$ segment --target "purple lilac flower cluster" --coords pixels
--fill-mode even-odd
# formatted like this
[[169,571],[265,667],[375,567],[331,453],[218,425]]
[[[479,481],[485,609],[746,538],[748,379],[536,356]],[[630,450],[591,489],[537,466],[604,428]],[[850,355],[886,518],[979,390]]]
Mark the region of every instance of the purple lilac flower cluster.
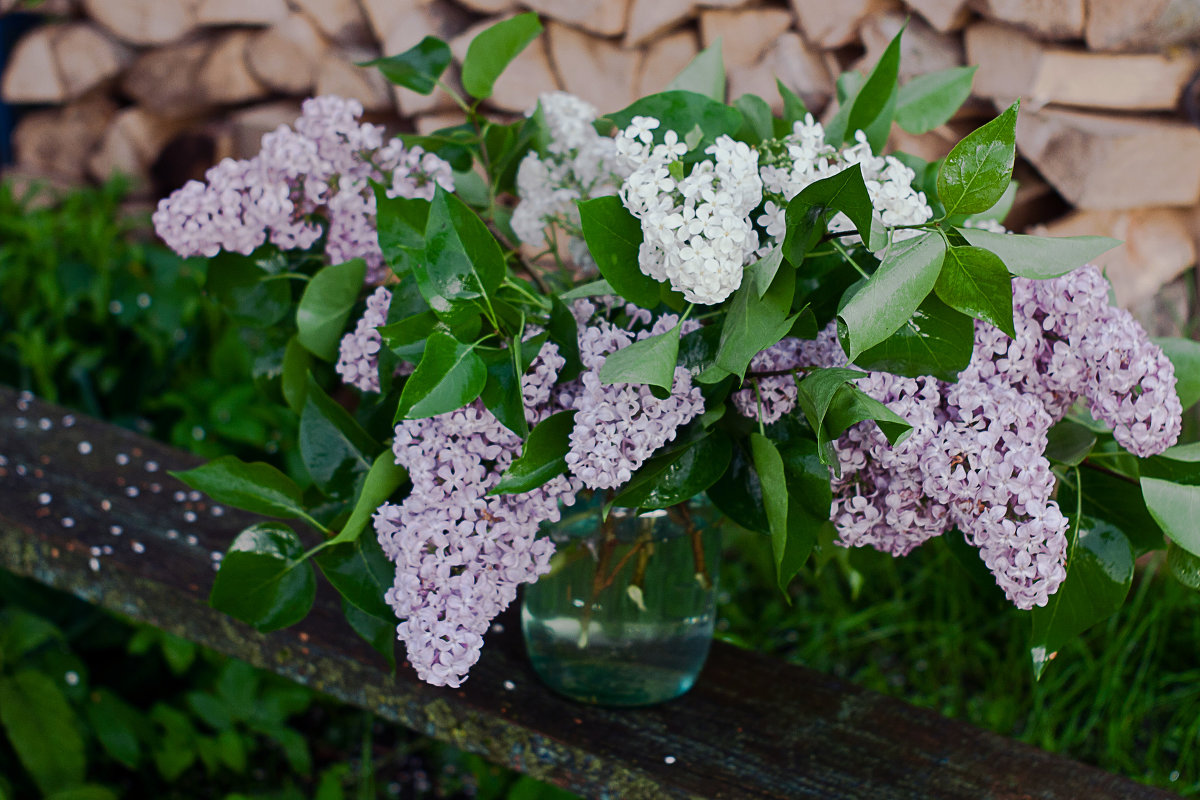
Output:
[[[566,460],[571,472],[590,489],[610,489],[624,484],[651,454],[674,437],[677,430],[704,411],[703,399],[687,368],[676,367],[671,394],[663,399],[655,398],[647,385],[621,384],[603,385],[599,375],[607,356],[639,340],[668,331],[678,323],[678,317],[668,314],[661,317],[650,327],[635,334],[601,318],[581,330],[579,338],[580,357],[585,370],[577,381],[563,389],[561,399],[563,405],[578,410]],[[577,301],[574,310],[578,318],[591,318],[596,308],[587,301]],[[649,322],[650,312],[629,305],[625,310],[632,321]],[[684,332],[695,330],[696,324],[684,324]]]
[[[834,496],[831,512],[843,546],[871,546],[898,556],[956,525],[975,546],[1010,601],[1022,609],[1043,606],[1065,578],[1068,522],[1052,497],[1056,481],[1044,455],[1049,429],[1081,398],[1088,400],[1094,415],[1112,425],[1117,441],[1140,457],[1160,452],[1178,440],[1181,413],[1172,365],[1126,311],[1108,307],[1106,282],[1097,270],[1087,266],[1055,280],[1014,280],[1015,339],[984,323],[977,323],[974,358],[953,385],[928,377],[906,378],[875,371],[859,381],[858,387],[908,420],[914,428],[908,438],[893,447],[875,425],[866,422],[848,429],[835,445],[841,474],[833,480]],[[750,372],[844,366],[846,361],[831,325],[812,343],[786,339],[756,357]],[[764,422],[771,422],[795,408],[795,391],[772,375],[758,380]],[[746,416],[757,417],[760,408],[752,389],[736,393],[733,404]]]
[[703,410],[703,401],[685,369],[676,373],[676,392],[664,400],[655,399],[644,387],[600,385],[597,374],[607,355],[637,339],[673,328],[678,318],[668,314],[652,324],[649,312],[631,306],[626,309],[629,322],[649,325],[637,334],[593,315],[597,307],[583,300],[574,307],[579,325],[578,339],[586,370],[581,377],[560,386],[554,385],[565,361],[554,344],[546,343],[520,382],[527,420],[532,426],[556,411],[577,409],[568,472],[527,493],[487,496],[522,448],[522,439],[503,426],[479,401],[445,415],[398,423],[393,448],[396,462],[408,470],[414,486],[400,504],[384,503],[374,514],[374,528],[385,553],[396,565],[395,583],[385,597],[400,619],[396,634],[406,645],[408,660],[422,679],[436,685],[459,686],[477,659],[489,624],[515,598],[518,585],[546,573],[554,547],[548,538],[537,539],[539,524],[560,519],[559,503],[571,505],[580,489],[614,485],[611,476],[628,476],[661,444],[673,438],[677,429]]
[[453,178],[449,163],[417,147],[407,150],[399,139],[385,141],[383,127],[359,122],[363,109],[359,102],[334,96],[307,99],[293,128],[282,126],[263,136],[260,154],[248,160],[225,159],[206,173],[207,183],[191,181],[161,201],[152,219],[157,232],[170,247],[182,256],[214,256],[222,250],[248,254],[268,240],[283,250],[311,248],[325,235],[324,251],[332,264],[360,257],[366,259],[370,282],[378,282],[384,267],[375,229],[376,203],[371,181],[388,185],[388,196],[432,198],[436,184],[452,191]]
[[[527,493],[487,496],[521,449],[522,442],[477,401],[461,409],[431,418],[399,422],[393,446],[396,463],[408,469],[413,485],[409,496],[398,505],[384,504],[377,509],[373,523],[384,552],[396,565],[396,581],[385,597],[401,620],[396,630],[419,677],[432,684],[457,687],[477,660],[489,623],[514,600],[519,583],[533,581],[548,570],[553,547],[548,539],[536,539],[539,523],[559,519],[559,502],[573,503],[579,480],[563,475]],[[542,401],[525,407],[528,421],[533,425],[555,410],[549,402],[559,369],[565,363],[554,344],[547,343],[521,382],[525,399]]]
[[339,356],[335,368],[345,384],[351,385],[364,392],[381,392],[378,370],[378,355],[381,345],[381,336],[377,329],[386,323],[392,297],[391,291],[381,286],[367,299],[364,313],[357,323],[354,331],[343,336],[339,348]]

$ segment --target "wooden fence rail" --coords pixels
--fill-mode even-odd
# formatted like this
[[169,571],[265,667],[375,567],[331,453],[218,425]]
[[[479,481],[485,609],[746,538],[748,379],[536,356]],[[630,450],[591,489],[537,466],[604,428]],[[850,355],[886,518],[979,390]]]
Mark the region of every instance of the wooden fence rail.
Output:
[[718,643],[696,687],[681,699],[647,710],[614,710],[579,705],[548,692],[536,679],[524,655],[514,615],[503,618],[462,690],[423,685],[403,666],[393,677],[376,654],[342,621],[334,592],[321,593],[311,616],[293,628],[263,636],[205,605],[219,553],[252,516],[215,506],[165,473],[197,464],[196,458],[120,428],[78,415],[0,386],[0,566],[279,674],[441,740],[589,797],[626,800],[658,798],[939,800],[952,798],[1134,800],[1174,796],[804,669]]

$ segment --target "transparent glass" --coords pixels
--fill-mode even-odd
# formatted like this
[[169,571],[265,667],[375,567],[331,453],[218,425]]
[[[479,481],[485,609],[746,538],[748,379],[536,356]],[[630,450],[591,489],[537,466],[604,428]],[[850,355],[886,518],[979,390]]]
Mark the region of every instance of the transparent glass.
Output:
[[715,583],[720,553],[719,534],[711,507],[692,503],[637,515],[626,509],[612,509],[607,522],[601,522],[599,502],[569,510],[551,534],[557,544],[551,572],[523,589],[522,624],[527,651],[538,676],[555,691],[578,701],[609,706],[638,706],[659,703],[681,695],[693,686],[709,652],[715,621]]

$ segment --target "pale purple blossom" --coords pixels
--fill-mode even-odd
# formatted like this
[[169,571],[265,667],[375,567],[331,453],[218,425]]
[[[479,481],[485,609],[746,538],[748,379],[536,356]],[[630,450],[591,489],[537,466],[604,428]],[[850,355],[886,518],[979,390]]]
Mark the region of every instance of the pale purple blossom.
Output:
[[343,336],[339,346],[339,356],[335,368],[345,384],[351,385],[364,392],[380,392],[381,386],[378,371],[378,356],[381,346],[381,336],[377,328],[386,323],[392,295],[386,287],[378,287],[367,300],[363,316],[358,320],[354,331]]

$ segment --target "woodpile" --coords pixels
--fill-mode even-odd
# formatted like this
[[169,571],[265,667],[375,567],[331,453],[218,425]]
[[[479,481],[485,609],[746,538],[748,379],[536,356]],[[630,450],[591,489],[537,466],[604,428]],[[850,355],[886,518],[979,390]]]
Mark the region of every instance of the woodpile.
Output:
[[[430,132],[460,121],[454,102],[440,91],[426,97],[389,85],[375,72],[355,64],[407,49],[429,34],[448,40],[455,58],[445,80],[454,85],[469,39],[496,20],[530,9],[540,14],[547,29],[497,83],[488,107],[500,115],[518,115],[533,106],[539,93],[563,88],[607,111],[622,107],[640,95],[660,90],[701,48],[722,40],[731,100],[744,93],[760,94],[778,109],[777,76],[820,116],[828,114],[836,75],[844,69],[869,70],[899,28],[905,27],[901,78],[967,63],[978,64],[973,97],[950,123],[919,137],[895,128],[890,145],[932,160],[945,154],[955,141],[1018,97],[1023,100],[1018,139],[1020,192],[1010,220],[1015,227],[1118,236],[1128,243],[1105,260],[1122,302],[1136,305],[1195,262],[1200,247],[1200,129],[1189,115],[1200,115],[1200,0],[599,0],[48,0],[35,9],[46,21],[30,29],[10,52],[0,86],[4,102],[27,105],[13,136],[16,176],[43,176],[55,184],[102,179],[116,170],[130,176],[145,199],[162,195],[222,157],[248,157],[257,151],[262,134],[294,119],[302,97],[323,92],[360,99],[371,119],[398,131]],[[17,0],[0,0],[0,14],[22,10]]]

